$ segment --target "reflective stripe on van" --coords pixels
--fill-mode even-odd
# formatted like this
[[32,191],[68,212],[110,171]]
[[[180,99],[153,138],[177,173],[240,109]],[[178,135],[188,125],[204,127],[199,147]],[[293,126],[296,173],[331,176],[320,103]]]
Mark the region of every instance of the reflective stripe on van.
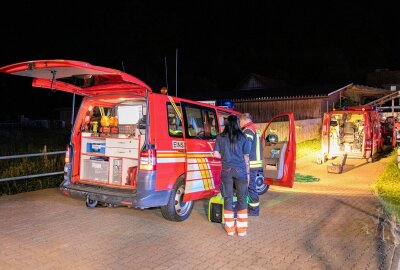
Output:
[[208,158],[204,157],[206,155],[208,156],[208,154],[189,154],[188,156],[201,156],[203,157],[190,158],[187,159],[188,166],[187,164],[186,182],[185,193],[192,193],[206,190],[210,190],[215,189],[214,183],[214,179],[212,173],[208,159]]

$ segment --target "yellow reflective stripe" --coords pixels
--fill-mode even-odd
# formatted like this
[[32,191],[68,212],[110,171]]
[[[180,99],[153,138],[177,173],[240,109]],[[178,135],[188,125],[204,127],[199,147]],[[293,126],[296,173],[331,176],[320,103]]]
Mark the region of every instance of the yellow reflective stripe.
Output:
[[182,123],[182,115],[180,111],[177,107],[172,97],[168,95],[168,97],[173,107],[181,121]]
[[250,161],[250,168],[258,168],[262,167],[262,161]]
[[255,137],[256,135],[256,160],[259,160],[257,161],[261,160],[260,149],[261,151],[260,146],[260,137],[258,133],[256,131]]
[[260,160],[253,160],[255,161],[250,161],[250,165],[255,165],[262,164],[262,161]]
[[256,207],[260,205],[260,203],[258,202],[254,203],[250,203],[248,204],[252,207]]

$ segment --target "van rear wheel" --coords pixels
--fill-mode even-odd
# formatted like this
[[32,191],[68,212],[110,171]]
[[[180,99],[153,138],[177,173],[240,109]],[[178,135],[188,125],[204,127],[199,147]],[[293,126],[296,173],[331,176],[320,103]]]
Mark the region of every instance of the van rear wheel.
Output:
[[90,199],[89,196],[87,196],[86,201],[86,206],[89,208],[93,208],[97,206],[98,205],[98,201]]
[[173,190],[171,191],[169,199],[167,205],[161,207],[161,212],[164,218],[168,220],[175,221],[183,221],[187,219],[190,215],[193,208],[194,203],[193,201],[183,202],[184,192],[185,188],[184,183],[184,178],[180,178],[175,184]]

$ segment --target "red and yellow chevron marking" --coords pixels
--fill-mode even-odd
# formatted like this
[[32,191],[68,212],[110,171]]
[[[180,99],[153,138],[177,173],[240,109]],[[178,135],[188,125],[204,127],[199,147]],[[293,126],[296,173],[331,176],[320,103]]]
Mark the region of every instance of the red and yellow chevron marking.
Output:
[[204,158],[197,158],[197,160],[203,181],[204,186],[205,190],[208,190],[213,189],[212,180],[210,174],[210,168],[209,168],[207,160]]
[[185,192],[188,193],[207,191],[215,189],[214,185],[214,181],[210,166],[207,157],[204,157],[203,153],[202,157],[190,158],[187,159],[186,188]]

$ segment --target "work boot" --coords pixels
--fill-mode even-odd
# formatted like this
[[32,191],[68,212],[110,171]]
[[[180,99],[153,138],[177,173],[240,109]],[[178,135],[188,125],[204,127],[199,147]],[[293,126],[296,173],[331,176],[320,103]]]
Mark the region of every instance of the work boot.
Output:
[[248,210],[248,216],[259,216],[259,207],[250,207],[249,205]]

